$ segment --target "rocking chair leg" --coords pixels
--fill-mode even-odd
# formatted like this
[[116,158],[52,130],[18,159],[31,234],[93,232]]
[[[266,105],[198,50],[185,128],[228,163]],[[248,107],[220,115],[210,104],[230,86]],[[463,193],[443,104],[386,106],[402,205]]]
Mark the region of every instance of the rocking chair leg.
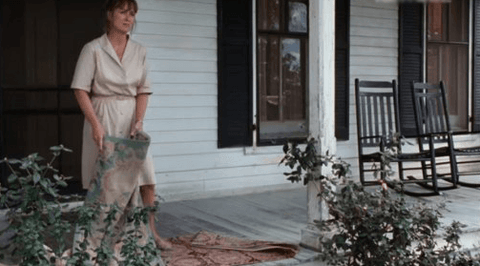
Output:
[[364,167],[363,162],[360,162],[359,165],[359,169],[360,181],[362,185],[365,185],[364,172]]
[[403,180],[401,181],[405,180],[404,174],[403,171],[403,164],[402,162],[398,162],[398,166],[399,170],[398,168],[399,176],[400,180]]

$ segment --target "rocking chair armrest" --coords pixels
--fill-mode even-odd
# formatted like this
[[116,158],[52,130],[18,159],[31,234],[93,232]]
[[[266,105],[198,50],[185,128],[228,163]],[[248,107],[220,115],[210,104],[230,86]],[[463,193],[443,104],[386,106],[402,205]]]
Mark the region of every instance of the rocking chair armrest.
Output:
[[385,143],[387,143],[386,136],[382,135],[374,135],[370,136],[364,136],[359,138],[360,141],[371,139],[380,139],[380,145],[379,145],[381,149],[385,147]]
[[423,138],[427,138],[430,139],[436,137],[447,136],[450,140],[452,137],[453,133],[451,132],[434,132],[436,133],[419,134],[418,134],[412,137],[419,139]]
[[383,139],[386,137],[382,135],[373,135],[371,136],[364,136],[360,137],[361,140],[366,139]]
[[480,132],[478,131],[469,132],[467,131],[454,131],[456,132],[451,132],[451,135],[454,136],[470,135],[480,135]]

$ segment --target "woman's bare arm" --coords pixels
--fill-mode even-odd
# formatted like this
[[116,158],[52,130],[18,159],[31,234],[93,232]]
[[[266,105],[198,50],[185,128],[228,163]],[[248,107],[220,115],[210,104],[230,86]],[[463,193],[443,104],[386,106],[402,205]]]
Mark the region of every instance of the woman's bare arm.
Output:
[[89,96],[87,92],[79,89],[75,89],[74,92],[78,103],[85,117],[92,127],[92,137],[101,152],[103,145],[103,138],[105,134],[104,128],[99,121],[95,113]]
[[149,94],[145,93],[141,93],[136,96],[136,102],[135,119],[134,124],[132,127],[130,135],[133,136],[136,132],[144,130],[143,129],[143,120],[146,110],[148,104]]

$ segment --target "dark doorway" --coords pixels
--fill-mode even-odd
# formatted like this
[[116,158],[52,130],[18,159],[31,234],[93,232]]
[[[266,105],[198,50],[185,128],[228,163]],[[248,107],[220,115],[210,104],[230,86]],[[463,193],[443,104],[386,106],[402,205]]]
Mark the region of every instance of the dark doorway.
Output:
[[[48,147],[60,144],[72,149],[74,153],[62,155],[55,166],[66,176],[73,176],[67,192],[81,192],[80,179],[80,171],[83,116],[74,98],[73,91],[69,88],[78,56],[83,45],[89,41],[103,34],[103,0],[4,0],[1,5],[1,67],[0,105],[1,109],[0,130],[0,152],[2,157],[19,158],[35,152],[48,159],[51,154]],[[4,167],[1,174],[1,183],[5,184],[8,173]]]

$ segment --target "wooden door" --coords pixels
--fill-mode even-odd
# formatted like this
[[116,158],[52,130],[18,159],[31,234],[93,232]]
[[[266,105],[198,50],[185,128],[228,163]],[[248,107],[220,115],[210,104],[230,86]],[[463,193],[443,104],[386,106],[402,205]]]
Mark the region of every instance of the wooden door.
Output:
[[[69,87],[78,56],[83,45],[94,38],[99,37],[103,32],[102,0],[16,0],[2,2],[2,24],[1,51],[2,65],[0,90],[2,94],[0,128],[3,138],[0,143],[1,157],[20,158],[34,152],[39,152],[43,157],[50,158],[49,146],[62,144],[75,151],[71,154],[63,154],[55,165],[63,175],[73,176],[69,190],[75,192],[80,190],[80,168],[83,116],[76,102],[72,91]],[[7,172],[3,168],[1,181],[4,185]]]

